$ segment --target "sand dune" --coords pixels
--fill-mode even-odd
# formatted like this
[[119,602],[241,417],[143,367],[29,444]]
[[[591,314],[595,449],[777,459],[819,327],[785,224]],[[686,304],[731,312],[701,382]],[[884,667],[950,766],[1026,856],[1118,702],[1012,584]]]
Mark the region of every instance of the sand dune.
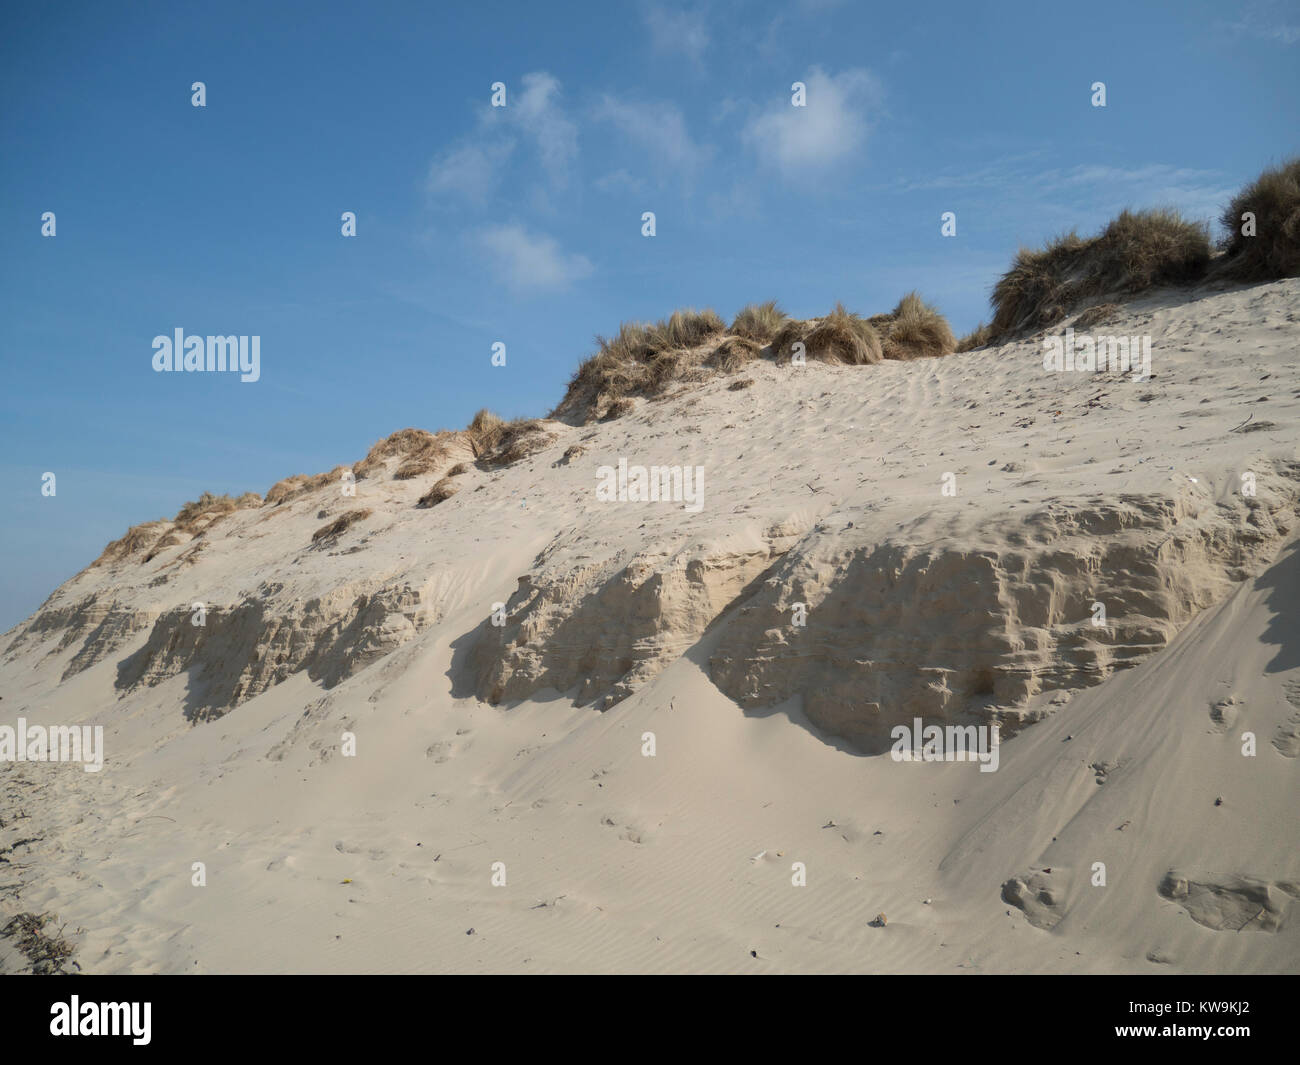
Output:
[[[948,357],[858,366],[756,360],[589,426],[549,420],[517,442],[509,463],[477,461],[469,445],[403,437],[344,493],[336,475],[197,522],[153,527],[60,587],[36,615],[0,640],[0,724],[103,725],[104,771],[32,762],[0,764],[0,925],[19,913],[56,912],[83,972],[379,971],[928,972],[1300,972],[1300,624],[1300,452],[1300,280],[1246,287],[1156,293],[1123,305],[1099,332],[1153,337],[1153,375],[1044,371],[1041,335]],[[916,721],[1000,727],[999,766],[891,759],[892,729]],[[702,502],[600,501],[601,469],[631,466],[702,469]],[[11,944],[0,949],[0,969],[24,965]]]

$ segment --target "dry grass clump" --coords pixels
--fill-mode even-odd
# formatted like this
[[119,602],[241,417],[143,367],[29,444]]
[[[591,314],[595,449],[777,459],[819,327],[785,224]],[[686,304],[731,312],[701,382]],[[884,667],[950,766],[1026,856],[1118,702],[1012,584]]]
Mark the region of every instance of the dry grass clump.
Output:
[[771,353],[778,362],[789,361],[793,354],[793,345],[797,342],[803,342],[812,327],[812,322],[791,319],[787,319],[773,338],[770,345]]
[[500,466],[512,464],[548,447],[556,438],[556,434],[546,431],[543,420],[518,418],[502,426],[500,437],[492,453],[480,460],[487,466]]
[[359,480],[384,464],[386,460],[399,455],[404,456],[433,445],[436,441],[436,437],[425,430],[413,428],[407,428],[396,432],[372,446],[365,458],[352,466],[353,472]]
[[417,501],[417,508],[427,508],[433,506],[450,498],[460,491],[460,487],[448,476],[441,479],[424,495]]
[[171,528],[171,522],[160,520],[140,524],[130,527],[124,536],[106,545],[101,554],[91,565],[94,566],[119,561],[143,550],[158,541],[160,530]]
[[807,356],[821,361],[851,365],[878,364],[883,358],[881,341],[876,329],[866,320],[846,310],[842,304],[837,303],[835,310],[820,320],[804,339]]
[[363,460],[353,465],[352,470],[357,480],[365,479],[384,466],[389,459],[399,457],[403,459],[393,477],[398,480],[410,479],[431,472],[450,456],[450,445],[455,434],[444,431],[433,434],[421,429],[408,428],[399,431],[374,445]]
[[1052,240],[1041,250],[1021,249],[1009,270],[995,285],[992,297],[994,316],[991,328],[994,339],[1055,324],[1088,298],[1111,292],[1134,294],[1158,286],[1190,283],[1204,276],[1211,258],[1207,226],[1189,221],[1170,208],[1134,212],[1125,210],[1094,238],[1082,239],[1073,232]]
[[350,466],[340,465],[330,471],[314,475],[297,474],[281,480],[268,489],[263,501],[263,506],[277,506],[287,501],[315,491],[332,484],[337,485],[342,484],[343,474],[351,470]]
[[327,486],[342,484],[345,473],[350,473],[358,481],[371,477],[395,457],[401,459],[392,476],[394,480],[407,480],[435,472],[439,466],[451,458],[457,448],[463,448],[471,443],[464,433],[441,430],[436,433],[414,428],[407,428],[394,433],[373,445],[363,459],[349,466],[340,465],[328,472],[312,476],[296,475],[279,481],[268,490],[263,504],[275,506]]
[[63,927],[53,934],[44,931],[56,918],[50,913],[23,912],[14,916],[0,928],[0,938],[10,938],[19,953],[27,959],[32,975],[52,975],[65,973],[64,964],[72,958],[75,949],[63,936]]
[[265,505],[272,506],[278,505],[292,497],[307,479],[307,475],[298,474],[282,479],[271,486],[266,493],[264,499]]
[[726,374],[733,374],[760,356],[762,345],[758,341],[745,336],[727,336],[705,360],[704,365],[717,369]]
[[651,332],[653,326],[636,322],[622,322],[617,333],[613,338],[606,338],[598,335],[596,339],[598,350],[597,357],[604,355],[619,363],[635,363],[647,361],[661,346],[656,344]]
[[730,333],[737,337],[754,342],[760,347],[765,346],[774,338],[789,319],[785,312],[781,310],[774,300],[759,304],[750,304],[737,313],[730,328]]
[[629,398],[621,398],[609,403],[600,421],[612,421],[634,410],[636,406],[635,401]]
[[1106,227],[1098,239],[1094,251],[1096,259],[1094,270],[1099,292],[1115,289],[1136,293],[1161,285],[1191,283],[1203,277],[1210,260],[1211,250],[1208,227],[1205,223],[1188,221],[1173,209],[1154,209],[1136,212],[1124,211]]
[[432,472],[446,456],[445,449],[422,452],[409,458],[401,464],[393,474],[393,480],[408,480]]
[[697,311],[693,307],[674,311],[667,320],[662,320],[647,328],[647,337],[656,351],[674,348],[694,348],[716,335],[726,331],[726,325],[719,315],[711,309]]
[[205,492],[197,500],[188,502],[183,505],[173,519],[148,522],[130,527],[123,537],[108,544],[91,566],[119,561],[143,551],[142,564],[147,563],[168,547],[177,545],[204,533],[224,517],[239,510],[261,506],[262,498],[256,493],[248,492],[236,497]]
[[868,321],[881,332],[883,356],[887,359],[902,360],[942,356],[956,351],[957,342],[946,319],[936,308],[922,300],[918,293],[914,291],[905,295],[888,316],[876,316]]
[[312,536],[312,544],[324,544],[332,542],[338,538],[342,533],[355,524],[368,518],[373,512],[369,509],[359,509],[346,512],[331,522],[315,531]]
[[688,350],[680,349],[670,349],[657,352],[650,359],[648,370],[648,391],[654,394],[660,394],[673,382],[687,376],[693,365],[692,353]]
[[491,411],[482,408],[474,417],[464,434],[478,463],[485,468],[499,467],[517,462],[547,447],[557,438],[546,429],[544,420],[538,419],[517,418],[507,422]]
[[579,365],[561,401],[550,414],[551,418],[573,419],[586,423],[605,415],[610,405],[628,396],[659,394],[673,381],[694,375],[699,359],[698,349],[712,338],[726,331],[726,325],[714,311],[687,309],[673,312],[668,318],[652,324],[624,322],[615,337],[596,336],[597,352]]
[[996,283],[991,300],[995,314],[989,329],[993,337],[999,337],[1019,329],[1034,328],[1052,324],[1066,316],[1072,301],[1069,297],[1070,276],[1083,277],[1078,267],[1089,245],[1074,232],[1052,239],[1042,250],[1020,249],[1009,271]]
[[954,352],[965,352],[986,346],[990,343],[992,334],[991,328],[982,321],[972,331],[957,342]]
[[176,515],[170,529],[153,544],[141,560],[142,564],[147,563],[167,548],[187,542],[182,537],[193,539],[204,535],[221,519],[238,510],[261,506],[263,500],[256,493],[248,492],[236,498],[226,494],[220,496],[205,491],[197,501],[187,502]]
[[219,496],[209,492],[204,492],[197,501],[189,502],[183,506],[174,519],[175,525],[180,532],[194,534],[204,531],[221,518],[242,509],[261,506],[263,500],[257,493],[247,492],[236,498],[226,494]]
[[[1236,195],[1219,218],[1226,234],[1219,244],[1225,253],[1220,268],[1225,276],[1242,281],[1265,281],[1300,275],[1300,157],[1295,157],[1275,168],[1267,170]],[[1255,236],[1247,236],[1242,233],[1242,215],[1248,212],[1254,214]]]
[[481,459],[495,449],[499,442],[506,423],[501,417],[485,408],[479,410],[474,416],[465,431],[470,448],[475,457]]
[[185,542],[176,532],[173,528],[151,545],[141,560],[141,564],[146,564],[169,547],[177,546]]

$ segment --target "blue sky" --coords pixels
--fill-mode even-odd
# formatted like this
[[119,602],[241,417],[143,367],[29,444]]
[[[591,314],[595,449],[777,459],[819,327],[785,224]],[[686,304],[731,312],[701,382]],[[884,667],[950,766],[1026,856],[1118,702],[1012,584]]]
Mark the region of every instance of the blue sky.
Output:
[[[942,308],[960,334],[987,316],[987,292],[1018,247],[1072,227],[1093,230],[1124,206],[1172,205],[1206,218],[1258,170],[1297,151],[1300,126],[1300,3],[1019,3],[816,3],[322,3],[8,3],[0,49],[0,433],[4,512],[0,520],[0,629],[17,622],[131,524],[168,515],[204,491],[265,491],[276,479],[359,459],[376,440],[402,427],[461,427],[481,405],[507,416],[547,412],[597,334],[683,306],[712,306],[728,318],[745,303],[774,298],[798,316],[821,314],[838,300],[866,315],[886,310],[913,287]],[[152,339],[180,327],[189,333],[261,336],[261,380],[152,371]],[[940,236],[942,212],[957,212],[957,237]],[[340,235],[342,211],[357,213],[357,237]],[[791,107],[792,82],[807,84],[808,107]],[[1107,107],[1090,106],[1092,82],[1107,84]],[[507,107],[490,107],[492,83],[506,84]],[[495,341],[507,344],[507,367],[489,365]],[[41,496],[43,472],[57,473],[57,496]],[[642,212],[656,213],[657,236],[641,236]],[[191,106],[192,82],[206,83],[206,107]],[[45,211],[56,213],[56,236],[40,235]]]

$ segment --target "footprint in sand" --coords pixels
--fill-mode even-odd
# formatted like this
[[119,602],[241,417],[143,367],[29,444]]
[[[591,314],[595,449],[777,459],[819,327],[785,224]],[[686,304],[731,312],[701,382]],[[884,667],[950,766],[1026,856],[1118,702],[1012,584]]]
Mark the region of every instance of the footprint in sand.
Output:
[[1170,870],[1158,886],[1158,895],[1182,906],[1190,917],[1199,924],[1217,931],[1278,931],[1287,918],[1292,899],[1300,897],[1300,881],[1272,881],[1261,878],[1236,874],[1192,873]]
[[627,824],[620,825],[612,817],[606,816],[601,819],[602,826],[606,827],[623,828],[618,839],[638,844],[644,843],[644,834],[642,830],[633,825]]
[[354,855],[363,853],[373,861],[383,860],[387,855],[383,849],[374,847],[368,849],[348,844],[340,840],[334,844],[335,851],[345,854]]
[[1046,930],[1055,926],[1064,916],[1063,870],[1058,867],[1031,872],[1022,877],[1014,877],[1003,883],[1001,894],[1003,901],[1020,909],[1033,926]]
[[[470,741],[458,742],[454,740],[439,740],[426,747],[425,756],[431,759],[437,764],[445,763],[452,757],[461,753],[470,746]],[[470,730],[458,730],[457,735],[468,732]]]
[[1232,728],[1239,716],[1243,703],[1241,699],[1234,694],[1212,706],[1210,710],[1210,717],[1216,732],[1225,733]]
[[1290,758],[1296,758],[1300,753],[1300,712],[1298,712],[1279,725],[1271,742],[1277,751],[1284,756]]
[[1272,740],[1273,746],[1285,757],[1294,758],[1300,755],[1300,679],[1293,679],[1283,684],[1284,695],[1291,706],[1296,708],[1296,712],[1279,725]]

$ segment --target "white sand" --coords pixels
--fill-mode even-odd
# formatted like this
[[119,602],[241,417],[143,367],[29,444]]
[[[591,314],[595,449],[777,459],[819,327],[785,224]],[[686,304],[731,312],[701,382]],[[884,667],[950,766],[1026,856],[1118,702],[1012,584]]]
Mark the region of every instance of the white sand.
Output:
[[[466,473],[457,496],[429,510],[413,506],[445,470],[402,482],[380,472],[344,500],[336,487],[223,519],[191,564],[178,561],[190,544],[83,572],[2,641],[0,723],[104,725],[105,770],[32,763],[0,766],[0,850],[35,835],[0,863],[0,914],[52,910],[76,935],[78,965],[87,972],[515,971],[790,972],[1300,972],[1300,558],[1294,541],[1300,480],[1300,280],[1223,292],[1139,300],[1094,333],[1150,333],[1156,379],[1044,372],[1036,340],[934,360],[859,368],[754,364],[744,391],[724,377],[596,427],[553,426],[553,446],[502,471]],[[890,722],[996,712],[1008,731],[996,773],[969,764],[897,763],[877,750]],[[705,506],[596,502],[597,466],[630,463],[705,467]],[[313,530],[357,506],[374,512],[327,549],[309,549]],[[1029,884],[1024,910],[1002,899],[1004,882]],[[807,628],[789,626],[792,602],[809,604]],[[494,602],[509,604],[505,629],[486,624]],[[1107,604],[1108,628],[1090,626],[1093,598]],[[339,756],[342,732],[356,733],[357,757]],[[203,629],[188,624],[194,601],[210,609]],[[191,886],[191,863],[206,862],[207,886]],[[225,717],[191,725],[185,712],[224,711]],[[942,473],[956,473],[957,497],[940,495]],[[807,887],[792,887],[792,862],[806,863]],[[1242,471],[1256,475],[1257,496],[1242,496]],[[1257,736],[1257,756],[1242,756],[1242,733]],[[492,863],[506,863],[506,886],[492,886]]]

